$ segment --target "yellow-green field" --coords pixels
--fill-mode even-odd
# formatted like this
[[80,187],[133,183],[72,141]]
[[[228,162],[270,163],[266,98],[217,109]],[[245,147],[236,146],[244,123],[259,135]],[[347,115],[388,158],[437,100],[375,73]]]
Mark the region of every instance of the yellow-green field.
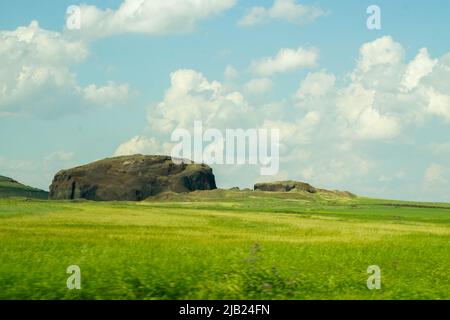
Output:
[[[298,193],[226,192],[218,190],[170,197],[166,200],[131,203],[99,203],[80,201],[73,202],[17,199],[0,199],[0,299],[450,299],[450,204],[420,204],[323,195],[307,195]],[[81,290],[68,290],[66,268],[77,264],[81,269]],[[369,265],[379,265],[382,274],[380,290],[369,290],[366,284]]]

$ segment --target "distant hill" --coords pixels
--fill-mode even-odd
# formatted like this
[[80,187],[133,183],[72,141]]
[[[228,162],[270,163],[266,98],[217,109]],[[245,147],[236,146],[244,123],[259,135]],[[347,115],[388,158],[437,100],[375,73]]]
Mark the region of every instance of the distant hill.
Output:
[[261,184],[255,185],[256,190],[234,188],[230,189],[200,190],[188,193],[184,193],[164,192],[152,197],[147,198],[146,201],[192,202],[213,202],[217,201],[228,202],[235,202],[244,205],[248,203],[255,203],[263,207],[268,205],[275,199],[304,203],[313,203],[330,201],[347,202],[357,199],[359,197],[347,191],[329,190],[315,188],[306,183],[294,182],[296,186],[288,191],[281,188],[272,188],[273,185],[283,185],[292,183],[290,182],[283,182],[267,184],[270,191],[262,190],[264,186]]
[[0,198],[13,197],[22,197],[31,198],[44,199],[48,199],[48,192],[38,189],[27,186],[20,183],[10,178],[6,177],[0,175]]

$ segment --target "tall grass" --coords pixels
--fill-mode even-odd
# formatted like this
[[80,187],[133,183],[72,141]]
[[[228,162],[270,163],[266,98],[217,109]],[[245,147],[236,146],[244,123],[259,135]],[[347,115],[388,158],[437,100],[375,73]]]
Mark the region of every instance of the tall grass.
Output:
[[[396,206],[386,206],[384,201],[370,201],[363,199],[306,199],[275,197],[263,194],[253,198],[236,195],[214,199],[199,198],[195,201],[129,203],[56,202],[20,199],[0,199],[0,299],[450,299],[450,210],[439,208],[420,208]],[[369,290],[366,285],[367,269],[371,264],[380,266],[382,273],[382,290]],[[81,268],[82,290],[68,290],[66,268],[71,265],[77,265]]]

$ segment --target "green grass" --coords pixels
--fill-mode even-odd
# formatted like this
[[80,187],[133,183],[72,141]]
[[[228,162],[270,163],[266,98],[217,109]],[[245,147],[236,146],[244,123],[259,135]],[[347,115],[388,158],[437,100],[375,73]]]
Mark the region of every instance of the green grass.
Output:
[[[421,204],[335,196],[328,194],[311,195],[303,193],[219,192],[197,192],[187,195],[177,195],[167,201],[151,201],[139,203],[110,203],[47,201],[19,199],[0,199],[0,299],[450,299],[450,204]],[[80,265],[82,276],[82,290],[68,290],[66,286],[66,268],[70,265]],[[369,265],[379,265],[382,273],[382,290],[368,290],[366,286]]]

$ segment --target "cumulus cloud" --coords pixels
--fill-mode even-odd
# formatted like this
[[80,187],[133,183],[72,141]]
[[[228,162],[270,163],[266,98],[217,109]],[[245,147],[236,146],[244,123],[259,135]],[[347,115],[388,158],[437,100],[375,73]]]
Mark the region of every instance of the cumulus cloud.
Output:
[[[432,117],[447,123],[450,121],[450,97],[447,93],[450,87],[446,79],[450,79],[450,53],[438,58],[431,57],[427,49],[422,47],[411,61],[405,60],[405,49],[389,35],[362,45],[355,67],[348,73],[350,77],[339,78],[317,72],[308,74],[293,97],[300,111],[311,110],[318,112],[321,120],[311,136],[311,145],[320,145],[320,148],[312,148],[311,157],[301,163],[305,164],[300,173],[303,178],[315,183],[336,184],[339,188],[350,180],[370,182],[369,184],[356,186],[353,190],[360,188],[369,193],[383,195],[386,189],[404,183],[409,183],[414,180],[420,185],[423,178],[423,199],[445,199],[446,195],[436,192],[450,184],[448,165],[440,163],[450,150],[447,143],[435,143],[431,145],[430,157],[437,161],[430,165],[423,177],[415,170],[408,170],[408,165],[396,158],[391,147],[398,144],[402,145],[403,151],[408,148],[410,153],[420,152],[421,144],[416,135],[432,125],[429,121]],[[405,185],[403,191],[389,190],[390,194],[406,193],[416,196],[417,191]],[[385,149],[388,145],[392,159],[385,159]],[[369,144],[373,148],[368,155],[362,152]],[[322,153],[321,148],[328,150],[326,154]],[[396,174],[401,171],[401,178]],[[408,179],[400,181],[407,175]],[[404,144],[408,140],[408,146]]]
[[[179,69],[170,74],[171,82],[162,100],[149,110],[148,115],[149,124],[142,136],[136,137],[123,144],[116,150],[115,154],[152,153],[161,151],[165,154],[171,154],[171,147],[175,144],[170,141],[174,129],[185,129],[193,135],[193,127],[195,122],[202,121],[203,130],[212,129],[219,130],[221,134],[225,135],[227,129],[238,129],[261,128],[264,120],[264,114],[257,112],[255,108],[248,103],[243,93],[229,88],[219,81],[211,80],[198,71],[189,69]],[[250,180],[254,179],[253,172],[259,175],[259,167],[249,165],[234,167],[228,165],[226,169],[218,165],[214,167],[215,172],[223,172],[221,183],[225,185],[236,182],[236,178],[230,175],[230,171],[235,169],[235,174]],[[204,147],[212,148],[206,141]],[[219,150],[219,145],[211,146]]]
[[336,154],[329,158],[318,159],[314,164],[310,164],[300,170],[301,178],[316,184],[327,186],[336,185],[342,187],[343,182],[348,183],[348,181],[357,178],[361,179],[367,176],[376,165],[375,161],[354,153],[348,154]]
[[336,80],[335,75],[329,73],[322,69],[321,71],[308,74],[305,79],[301,81],[299,88],[295,94],[296,98],[300,99],[304,99],[308,97],[320,97],[326,94],[334,87]]
[[261,76],[270,76],[279,73],[284,73],[296,70],[302,68],[311,68],[316,66],[319,58],[319,51],[315,48],[306,48],[300,47],[297,49],[292,49],[286,48],[280,49],[275,57],[268,57],[252,61],[250,68],[254,74]]
[[305,5],[298,3],[294,0],[275,0],[273,4],[270,8],[259,7],[252,7],[249,11],[238,23],[238,25],[247,27],[265,23],[271,20],[283,20],[291,23],[300,25],[312,22],[318,18],[327,15],[325,11],[317,7]]
[[78,34],[92,38],[106,37],[119,34],[136,33],[154,35],[158,35],[174,33],[186,33],[194,30],[198,22],[229,9],[235,5],[236,0],[154,0],[150,1],[142,0],[124,0],[117,10],[109,9],[103,10],[91,5],[80,5],[81,22],[81,26],[80,30],[74,30],[70,32],[75,35]]
[[[123,85],[115,86],[111,84],[98,88],[95,84],[84,88],[79,85],[75,74],[70,70],[71,66],[84,60],[89,55],[89,50],[84,42],[67,38],[61,33],[41,29],[37,21],[33,21],[29,26],[18,28],[12,31],[0,31],[0,110],[3,114],[30,113],[53,117],[65,113],[75,112],[91,105],[106,103],[108,96],[114,99],[120,95],[123,101],[129,90]],[[114,95],[110,91],[115,91]]]
[[377,92],[373,90],[366,89],[359,84],[353,84],[341,91],[337,99],[337,104],[340,117],[346,125],[341,134],[346,138],[367,139],[382,139],[395,137],[400,131],[400,121],[393,116],[382,114],[374,105]]
[[443,94],[433,88],[429,88],[426,90],[426,94],[429,100],[428,109],[427,109],[429,113],[443,118],[446,122],[450,122],[450,95]]
[[404,50],[402,46],[398,43],[390,36],[385,36],[373,41],[365,44],[361,47],[360,52],[360,58],[358,62],[358,65],[361,70],[365,72],[369,71],[372,68],[380,65],[385,67],[391,65],[395,65],[401,62],[404,56]]
[[428,74],[421,79],[418,87],[431,87],[440,92],[445,93],[450,92],[450,52],[437,59],[431,59],[431,61],[437,60],[437,62],[434,66],[431,73]]
[[0,31],[0,54],[2,57],[1,62],[5,64],[19,64],[23,61],[27,61],[30,64],[38,65],[41,64],[58,66],[63,63],[68,63],[79,62],[85,59],[88,54],[88,50],[86,46],[83,42],[69,40],[57,32],[50,31],[40,28],[38,21],[33,21],[27,26],[22,26],[13,31]]
[[[409,191],[412,196],[417,191],[405,185],[414,181],[426,187],[435,184],[448,185],[450,179],[439,179],[440,175],[448,176],[441,161],[434,161],[440,165],[430,166],[425,174],[412,169],[400,159],[406,148],[412,155],[420,149],[420,139],[415,139],[417,132],[428,127],[431,117],[450,122],[450,99],[447,94],[449,85],[444,79],[450,79],[450,54],[437,58],[431,57],[427,49],[421,49],[412,60],[406,60],[403,46],[391,37],[386,36],[362,45],[354,67],[341,78],[325,69],[307,74],[289,99],[278,101],[266,101],[259,105],[249,104],[246,95],[265,91],[271,82],[266,76],[287,70],[293,65],[280,63],[283,54],[256,61],[267,63],[253,64],[253,68],[263,65],[257,78],[251,78],[242,86],[243,92],[208,78],[197,70],[179,69],[171,74],[171,83],[162,100],[148,111],[149,126],[144,137],[135,137],[126,144],[139,146],[118,153],[134,153],[140,150],[161,150],[168,154],[167,149],[160,149],[169,141],[171,132],[177,128],[192,129],[194,121],[202,120],[205,128],[263,128],[280,130],[280,174],[290,179],[306,180],[316,185],[331,188],[345,188],[360,194],[407,196]],[[259,181],[258,171],[243,167],[223,168],[217,165],[214,169],[220,178],[219,184],[225,187],[234,185],[247,186],[254,181]],[[434,144],[430,146],[428,141],[425,147],[430,149],[429,157],[443,157],[449,149],[447,144]],[[403,183],[406,191],[388,189]],[[228,74],[233,75],[236,70],[229,67]],[[401,147],[397,159],[395,153],[400,143]],[[427,198],[432,193],[424,193]]]
[[438,59],[430,59],[427,48],[422,48],[417,55],[414,60],[410,62],[404,75],[403,74],[402,83],[407,92],[417,87],[419,83],[422,78],[428,75],[432,72],[434,67],[437,63]]
[[183,128],[188,129],[192,128],[194,121],[203,121],[205,126],[215,128],[223,128],[227,125],[234,124],[244,125],[251,108],[242,94],[237,91],[230,91],[221,83],[217,81],[210,81],[202,74],[194,70],[185,69],[181,69],[171,73],[171,85],[165,94],[164,99],[157,105],[156,109],[149,113],[149,120],[152,127],[160,132],[171,132],[176,128]]
[[273,84],[271,80],[266,78],[258,78],[256,79],[252,79],[245,84],[244,87],[245,91],[251,94],[260,94],[265,93],[271,90],[273,86]]
[[320,121],[320,115],[314,111],[309,112],[298,116],[294,121],[290,120],[274,119],[265,119],[261,127],[268,129],[278,129],[280,132],[280,149],[281,147],[280,153],[283,161],[295,161],[304,157],[304,150],[303,145],[311,144],[314,131],[317,127]]
[[[389,36],[385,36],[362,45],[356,67],[351,71],[348,84],[336,91],[335,105],[337,106],[337,115],[339,132],[348,139],[371,140],[383,140],[396,138],[409,127],[424,123],[429,116],[437,116],[446,121],[450,121],[450,97],[435,88],[442,81],[435,78],[434,72],[439,70],[441,78],[450,78],[449,70],[445,76],[445,62],[430,58],[427,48],[421,48],[414,59],[409,62],[405,61],[404,56],[405,51],[402,45]],[[334,101],[328,97],[330,105]]]
[[147,138],[143,136],[135,136],[128,141],[120,145],[116,150],[114,154],[115,156],[119,156],[141,154],[153,154],[151,155],[163,154],[165,148],[154,138]]
[[98,86],[94,84],[88,86],[83,89],[83,97],[87,102],[101,106],[110,106],[116,104],[121,104],[125,103],[130,95],[130,88],[128,84],[117,84],[111,81],[105,86]]
[[82,42],[73,42],[66,39],[59,33],[41,29],[37,21],[33,21],[28,27],[20,27],[13,31],[0,31],[0,110],[16,112],[20,109],[35,109],[37,104],[42,104],[47,109],[54,99],[47,93],[51,92],[53,97],[59,94],[70,97],[75,95],[76,79],[66,66],[83,60],[89,52]]

